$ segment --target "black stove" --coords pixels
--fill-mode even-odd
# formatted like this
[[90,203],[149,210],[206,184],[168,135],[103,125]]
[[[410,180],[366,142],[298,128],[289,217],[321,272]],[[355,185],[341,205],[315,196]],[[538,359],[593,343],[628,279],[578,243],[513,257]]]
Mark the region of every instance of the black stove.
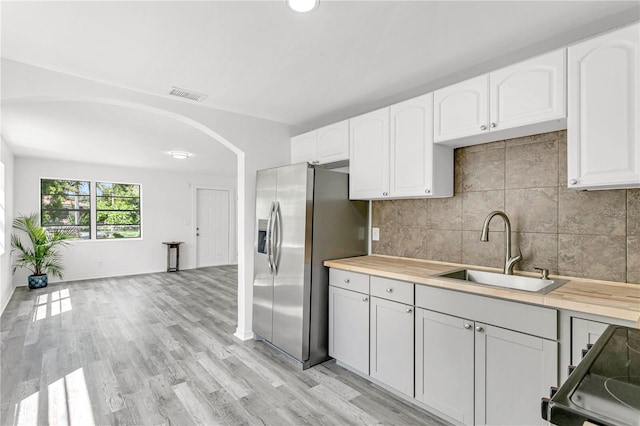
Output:
[[640,426],[640,329],[618,326],[609,326],[564,383],[550,399],[543,399],[542,410],[542,417],[554,425],[583,425],[585,421],[604,426],[618,426],[627,425]]

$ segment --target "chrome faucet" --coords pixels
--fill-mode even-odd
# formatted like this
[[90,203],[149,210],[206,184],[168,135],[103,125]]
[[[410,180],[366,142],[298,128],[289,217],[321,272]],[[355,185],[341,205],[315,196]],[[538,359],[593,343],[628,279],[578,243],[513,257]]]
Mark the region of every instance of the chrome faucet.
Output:
[[486,218],[483,225],[482,232],[480,240],[484,242],[489,242],[489,225],[494,216],[499,216],[503,218],[505,225],[505,262],[503,270],[503,273],[507,275],[513,275],[513,266],[523,258],[519,249],[519,255],[512,257],[511,254],[511,227],[509,218],[504,212],[496,210],[491,212]]

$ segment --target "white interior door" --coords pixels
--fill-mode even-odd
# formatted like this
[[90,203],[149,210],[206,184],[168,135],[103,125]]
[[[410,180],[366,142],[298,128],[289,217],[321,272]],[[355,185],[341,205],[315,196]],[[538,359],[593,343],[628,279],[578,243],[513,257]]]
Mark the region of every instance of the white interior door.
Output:
[[197,208],[196,235],[197,243],[197,267],[200,267],[229,264],[229,230],[230,226],[229,217],[229,190],[197,189]]

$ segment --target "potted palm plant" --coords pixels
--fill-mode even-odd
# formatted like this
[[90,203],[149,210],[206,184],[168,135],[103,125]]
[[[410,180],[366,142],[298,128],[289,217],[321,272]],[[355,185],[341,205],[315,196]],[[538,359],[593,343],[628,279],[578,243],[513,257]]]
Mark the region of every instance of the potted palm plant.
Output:
[[11,238],[12,253],[17,253],[13,270],[13,274],[19,268],[27,268],[33,273],[28,278],[28,284],[30,289],[45,287],[48,283],[47,273],[62,279],[62,256],[58,249],[69,244],[69,239],[75,236],[71,228],[61,228],[50,231],[40,226],[40,219],[37,213],[26,216],[22,215],[14,219],[12,226],[26,236],[28,240],[25,244],[18,234],[12,233]]

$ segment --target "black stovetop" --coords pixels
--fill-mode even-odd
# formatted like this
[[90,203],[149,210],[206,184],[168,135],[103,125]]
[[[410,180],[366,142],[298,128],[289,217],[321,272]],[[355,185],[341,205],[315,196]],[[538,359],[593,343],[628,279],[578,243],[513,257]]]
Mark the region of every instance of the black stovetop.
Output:
[[584,421],[607,426],[640,425],[640,329],[620,326],[609,326],[566,381],[548,403],[547,420],[556,425],[582,425]]

